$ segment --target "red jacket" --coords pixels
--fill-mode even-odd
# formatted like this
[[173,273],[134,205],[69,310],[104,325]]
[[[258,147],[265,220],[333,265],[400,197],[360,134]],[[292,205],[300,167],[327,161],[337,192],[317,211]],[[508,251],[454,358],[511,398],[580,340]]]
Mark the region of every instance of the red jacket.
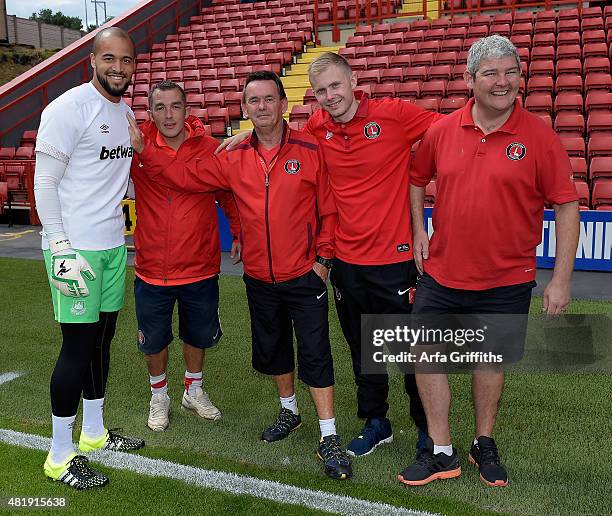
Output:
[[[212,276],[220,272],[220,249],[215,198],[229,219],[232,234],[237,238],[241,231],[236,206],[231,192],[201,193],[188,193],[176,190],[151,180],[144,172],[144,168],[136,154],[132,162],[131,177],[134,183],[136,196],[137,224],[134,237],[136,252],[134,266],[137,273],[144,277],[162,280],[186,280]],[[188,160],[192,160],[195,156],[211,156],[218,144],[217,140],[205,135],[201,122],[195,116],[189,116],[186,122],[191,127],[191,133],[178,150],[178,154]],[[154,123],[148,120],[140,128],[151,143],[149,158],[153,164],[162,158],[169,158],[168,154],[156,144],[158,132]],[[175,172],[171,167],[167,172],[171,175]]]
[[220,159],[210,159],[208,153],[201,153],[195,160],[179,150],[175,160],[168,156],[162,161],[155,158],[152,141],[148,139],[140,158],[147,166],[144,170],[158,181],[162,181],[174,187],[192,191],[209,191],[220,188],[232,190],[238,206],[242,228],[242,255],[245,273],[257,279],[272,283],[290,280],[306,273],[312,268],[316,254],[329,258],[334,257],[334,234],[337,217],[335,205],[329,186],[325,164],[320,148],[313,137],[289,129],[285,122],[280,149],[268,168],[257,150],[257,137],[255,132],[234,151],[222,153]]

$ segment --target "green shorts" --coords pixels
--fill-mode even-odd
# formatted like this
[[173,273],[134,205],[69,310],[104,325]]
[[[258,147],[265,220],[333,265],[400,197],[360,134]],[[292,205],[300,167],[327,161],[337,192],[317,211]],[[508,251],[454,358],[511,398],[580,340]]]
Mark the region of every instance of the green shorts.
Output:
[[[76,298],[62,295],[50,282],[55,318],[59,323],[90,323],[98,321],[100,312],[112,312],[120,310],[124,303],[127,251],[125,246],[120,246],[109,250],[95,251],[77,250],[88,262],[96,275],[96,279],[92,281],[86,280],[90,293],[87,297]],[[43,254],[48,276],[50,276],[51,266],[51,253],[47,249]]]

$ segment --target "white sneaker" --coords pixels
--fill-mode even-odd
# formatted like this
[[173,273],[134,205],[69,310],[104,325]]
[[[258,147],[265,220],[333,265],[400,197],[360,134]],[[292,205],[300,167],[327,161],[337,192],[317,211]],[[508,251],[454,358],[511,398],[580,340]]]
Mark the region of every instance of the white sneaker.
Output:
[[222,417],[220,410],[211,402],[207,393],[198,387],[193,396],[189,396],[186,391],[184,392],[181,403],[184,408],[195,411],[201,418],[212,420],[220,420]]
[[170,400],[166,394],[153,394],[150,401],[150,410],[147,424],[150,429],[154,431],[163,431],[169,426]]

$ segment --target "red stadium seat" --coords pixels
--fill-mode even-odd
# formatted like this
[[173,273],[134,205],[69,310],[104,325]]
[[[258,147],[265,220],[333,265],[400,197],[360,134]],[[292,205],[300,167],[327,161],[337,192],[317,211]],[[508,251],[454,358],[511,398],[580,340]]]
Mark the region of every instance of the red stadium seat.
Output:
[[380,83],[398,83],[403,81],[404,75],[403,68],[395,67],[391,68],[380,70]]
[[428,80],[440,80],[449,81],[452,75],[451,72],[451,65],[441,65],[439,66],[431,66],[428,71]]
[[515,23],[511,26],[511,32],[512,36],[516,36],[525,35],[532,36],[533,32],[533,25],[530,23]]
[[536,93],[546,93],[552,96],[553,88],[553,81],[552,77],[548,76],[534,76],[529,79],[527,85],[527,94]]
[[442,80],[430,80],[423,83],[421,87],[421,98],[434,98],[440,100],[445,96],[446,92],[446,81]]
[[582,95],[574,93],[561,93],[556,96],[555,101],[555,112],[556,114],[567,111],[583,114],[583,99]]
[[542,93],[534,93],[528,95],[525,101],[525,108],[529,111],[536,113],[544,113],[552,115],[553,108],[553,104],[552,99],[550,94]]
[[368,70],[364,71],[360,71],[356,72],[358,80],[358,84],[362,85],[365,84],[377,84],[381,82],[380,70]]
[[442,53],[451,52],[460,52],[463,48],[463,39],[445,39],[441,44],[440,49]]
[[610,75],[610,61],[608,57],[589,57],[584,60],[584,73],[587,74],[597,72],[605,73]]
[[[440,41],[424,41],[422,42],[418,42],[417,45],[418,50],[418,54],[425,54],[430,53],[434,55],[440,51]],[[433,58],[432,61],[433,63]]]
[[452,97],[450,98],[445,98],[441,100],[440,105],[440,113],[448,114],[452,112],[465,106],[466,102],[465,98],[459,97]]
[[588,148],[588,157],[590,161],[593,157],[601,156],[612,156],[612,136],[603,135],[594,135],[589,139]]
[[537,60],[531,62],[529,66],[529,72],[530,78],[534,77],[539,76],[553,77],[554,73],[554,65],[552,60]]
[[582,74],[582,63],[580,59],[558,59],[556,65],[556,75],[559,76],[565,74],[571,74],[573,75],[578,74]]
[[593,91],[586,95],[585,107],[586,111],[590,114],[594,112],[612,112],[612,93],[609,92]]
[[20,146],[23,147],[35,147],[37,134],[37,130],[28,130],[23,132],[23,134],[20,141]]
[[241,108],[242,94],[240,91],[227,91],[223,93],[224,99],[224,103],[225,107],[228,111],[230,119],[240,119],[242,112]]
[[600,178],[612,179],[612,157],[595,157],[590,161],[589,172],[589,178],[591,181]]
[[211,131],[213,136],[231,136],[231,130],[228,111],[226,108],[216,107],[207,108],[210,127],[211,125]]
[[600,134],[610,136],[612,136],[612,113],[592,112],[594,113],[589,114],[587,121],[587,134],[590,139],[593,135]]
[[423,66],[412,66],[404,70],[404,80],[411,81],[419,81],[424,82],[427,78],[427,67]]
[[561,133],[561,141],[566,151],[570,157],[579,157],[586,158],[585,147],[585,142],[583,138],[579,137],[566,137]]
[[583,45],[595,43],[606,43],[606,33],[602,30],[587,30],[582,33],[582,41]]
[[208,117],[207,110],[202,108],[191,108],[190,110],[190,114],[196,117],[201,120],[203,124],[207,124],[208,122]]
[[455,65],[457,62],[457,53],[453,51],[448,52],[439,52],[434,58],[434,66],[449,65]]
[[554,46],[539,46],[533,48],[531,52],[531,61],[537,61],[541,60],[546,61],[550,61],[554,60],[555,56],[555,50]]
[[389,83],[385,83],[383,84],[375,84],[371,85],[371,97],[375,99],[387,97],[395,97],[395,84]]
[[469,96],[469,90],[464,80],[462,78],[457,80],[453,80],[448,82],[446,92],[447,97],[452,98],[463,98],[467,100]]
[[415,104],[425,110],[435,112],[439,112],[439,107],[440,101],[436,98],[421,98],[414,101]]
[[582,76],[577,74],[565,74],[558,76],[555,82],[555,93],[558,94],[562,92],[574,92],[582,94],[583,90],[583,83]]
[[578,180],[587,181],[587,166],[585,158],[577,158],[573,157],[575,158],[570,158],[570,163],[572,171],[572,175],[574,180]]
[[367,59],[367,70],[376,70],[385,69],[389,67],[389,57],[386,56],[382,57],[373,57]]
[[406,43],[398,44],[397,49],[397,55],[413,55],[417,53],[418,51],[418,44],[414,42],[410,43],[410,42]]
[[511,33],[511,25],[509,24],[495,24],[490,27],[490,34],[496,34],[509,38]]
[[294,105],[291,110],[289,117],[289,121],[293,122],[302,121],[307,121],[312,113],[312,105]]
[[580,33],[576,31],[574,32],[559,32],[557,36],[557,46],[568,45],[580,45]]
[[204,94],[191,94],[191,93],[186,95],[186,105],[193,108],[205,108],[205,99]]
[[417,99],[420,95],[420,83],[416,81],[410,81],[397,84],[395,93],[397,97],[404,99],[409,99],[413,100]]
[[612,205],[612,180],[606,179],[601,179],[594,182],[593,186],[592,197],[592,202],[593,208],[597,209],[602,205]]
[[564,112],[557,115],[555,121],[555,132],[562,133],[566,136],[584,137],[585,122],[583,115],[575,113],[566,113]]
[[374,45],[366,45],[368,46],[359,47],[355,47],[355,57],[359,59],[362,58],[375,57],[376,53],[376,46]]
[[380,45],[376,47],[376,56],[378,57],[393,56],[397,54],[397,45],[395,44],[386,44],[384,45]]
[[452,79],[457,80],[462,79],[465,72],[467,68],[465,63],[459,63],[452,67]]
[[581,59],[581,47],[577,44],[570,44],[568,45],[558,45],[556,51],[556,57],[558,60],[563,59]]
[[579,200],[578,201],[581,208],[584,207],[588,210],[590,206],[589,202],[590,196],[588,185],[585,181],[575,180],[574,183]]
[[418,67],[419,66],[432,66],[433,62],[434,54],[432,53],[426,53],[422,54],[417,54],[411,57],[412,66]]
[[586,74],[585,83],[585,91],[587,94],[592,91],[602,91],[607,92],[612,91],[612,78],[610,73],[604,73],[596,72]]
[[15,155],[15,159],[33,160],[35,158],[34,147],[30,146],[26,146],[28,147],[20,147],[16,150]]

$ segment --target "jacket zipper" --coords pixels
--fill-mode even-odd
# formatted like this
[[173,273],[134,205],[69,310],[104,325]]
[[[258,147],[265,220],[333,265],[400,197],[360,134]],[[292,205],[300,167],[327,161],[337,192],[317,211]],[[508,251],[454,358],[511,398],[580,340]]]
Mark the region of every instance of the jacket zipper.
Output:
[[269,222],[269,171],[267,171],[265,175],[265,222],[266,226],[267,248],[269,264],[269,268],[271,280],[274,285],[276,282],[275,277],[273,271],[272,256],[271,249],[271,242]]

